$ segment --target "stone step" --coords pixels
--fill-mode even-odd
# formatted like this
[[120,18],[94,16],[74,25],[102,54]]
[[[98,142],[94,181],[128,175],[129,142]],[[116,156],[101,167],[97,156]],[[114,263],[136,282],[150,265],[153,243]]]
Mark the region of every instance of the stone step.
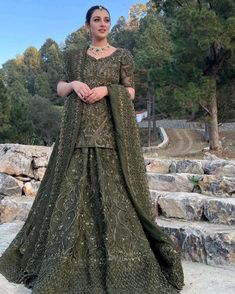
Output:
[[153,172],[162,174],[173,173],[183,173],[203,175],[203,174],[230,177],[234,177],[235,171],[235,160],[224,160],[218,158],[214,160],[188,160],[184,159],[184,160],[171,159],[149,158],[145,158],[146,168],[148,172]]
[[18,220],[25,221],[28,215],[30,209],[32,205],[35,198],[33,197],[20,196],[16,197],[10,196],[6,196],[0,199],[0,224],[8,222],[13,222],[11,221]]
[[149,188],[153,190],[157,190],[175,192],[198,192],[209,195],[217,197],[235,197],[235,178],[229,177],[210,175],[200,175],[183,173],[171,174],[162,174],[147,172],[147,176],[149,184]]
[[192,192],[194,188],[194,183],[188,179],[190,175],[186,174],[159,174],[147,172],[147,176],[149,184],[149,188],[154,190],[158,190],[175,192],[179,191],[186,192]]
[[181,220],[181,221],[169,219],[161,218],[157,217],[156,220],[157,224],[166,232],[171,235],[172,239],[175,240],[178,245],[182,250],[182,257],[187,260],[205,263],[209,265],[235,265],[235,226],[221,225],[211,224],[204,222],[192,222]]
[[209,196],[197,193],[177,192],[170,192],[162,191],[150,190],[151,199],[156,209],[158,214],[168,218],[176,218],[180,219],[201,221],[206,221],[210,223],[220,224],[235,225],[235,198],[213,198]]

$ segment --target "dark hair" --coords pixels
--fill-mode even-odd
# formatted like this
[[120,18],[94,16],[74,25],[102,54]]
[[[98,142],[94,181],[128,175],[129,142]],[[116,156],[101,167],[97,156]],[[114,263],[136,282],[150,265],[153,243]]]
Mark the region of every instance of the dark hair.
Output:
[[99,9],[103,9],[107,11],[110,16],[110,13],[107,8],[104,8],[106,7],[99,5],[95,5],[97,6],[93,6],[87,11],[86,18],[86,23],[89,24],[90,24],[90,22],[93,12],[98,9],[99,11]]

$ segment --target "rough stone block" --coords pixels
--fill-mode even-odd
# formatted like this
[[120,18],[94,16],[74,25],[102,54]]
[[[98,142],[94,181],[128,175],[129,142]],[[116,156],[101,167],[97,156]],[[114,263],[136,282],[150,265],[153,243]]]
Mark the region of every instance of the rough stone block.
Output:
[[159,226],[175,240],[180,248],[182,248],[182,254],[185,259],[193,261],[202,262],[210,265],[214,265],[218,264],[222,265],[231,264],[235,264],[235,227],[233,226],[218,225],[199,222],[178,221],[174,220],[164,219],[157,218],[156,221]]
[[32,205],[34,199],[22,196],[20,197],[7,197],[7,196],[0,200],[0,224],[8,222],[13,222],[11,221],[18,220],[25,221],[28,215],[30,209]]
[[202,163],[200,161],[190,160],[179,160],[181,161],[176,161],[171,164],[169,169],[171,173],[182,173],[199,174],[204,174],[204,171],[202,167]]
[[32,197],[36,196],[38,190],[41,182],[39,181],[32,180],[31,182],[28,182],[24,184],[23,191],[26,196]]
[[194,184],[190,181],[188,177],[190,175],[186,174],[165,174],[147,173],[147,175],[149,183],[149,188],[154,190],[167,191],[175,192],[179,191],[186,192],[192,192],[194,187]]
[[202,193],[224,197],[235,197],[235,178],[233,177],[222,177],[224,176],[219,177],[214,175],[204,175],[200,181],[198,183]]
[[153,160],[150,164],[149,163],[146,167],[147,172],[152,172],[161,174],[165,174],[169,173],[169,169],[171,162],[172,161],[164,160],[160,160],[157,159]]
[[0,173],[0,193],[1,195],[12,196],[21,196],[22,194],[22,189],[18,180],[17,180],[13,177],[9,175],[2,173]]

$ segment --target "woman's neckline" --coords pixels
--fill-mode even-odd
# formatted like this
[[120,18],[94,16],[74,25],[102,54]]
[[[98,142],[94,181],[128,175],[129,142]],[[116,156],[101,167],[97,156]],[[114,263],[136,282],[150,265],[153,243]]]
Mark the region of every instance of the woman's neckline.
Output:
[[86,55],[90,58],[96,61],[103,60],[112,56],[116,54],[117,51],[120,51],[121,48],[116,48],[112,53],[106,56],[98,58],[95,58],[95,57],[88,54],[86,50]]

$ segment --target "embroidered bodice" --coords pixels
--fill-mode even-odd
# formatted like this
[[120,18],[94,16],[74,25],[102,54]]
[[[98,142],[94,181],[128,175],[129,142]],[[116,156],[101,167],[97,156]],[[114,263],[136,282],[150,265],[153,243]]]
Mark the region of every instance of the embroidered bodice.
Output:
[[[134,87],[133,66],[133,61],[131,53],[127,49],[117,48],[111,55],[98,59],[95,58],[89,55],[86,56],[83,66],[83,81],[91,88],[102,86],[106,86],[110,84],[121,84],[127,87]],[[114,148],[115,144],[114,137],[113,128],[110,111],[109,102],[109,97],[105,97],[94,104],[83,103],[81,126],[77,140],[76,147],[95,147]],[[65,68],[63,79],[71,82],[71,75]],[[76,80],[80,80],[81,77],[77,76]],[[79,62],[77,66],[82,66]]]

